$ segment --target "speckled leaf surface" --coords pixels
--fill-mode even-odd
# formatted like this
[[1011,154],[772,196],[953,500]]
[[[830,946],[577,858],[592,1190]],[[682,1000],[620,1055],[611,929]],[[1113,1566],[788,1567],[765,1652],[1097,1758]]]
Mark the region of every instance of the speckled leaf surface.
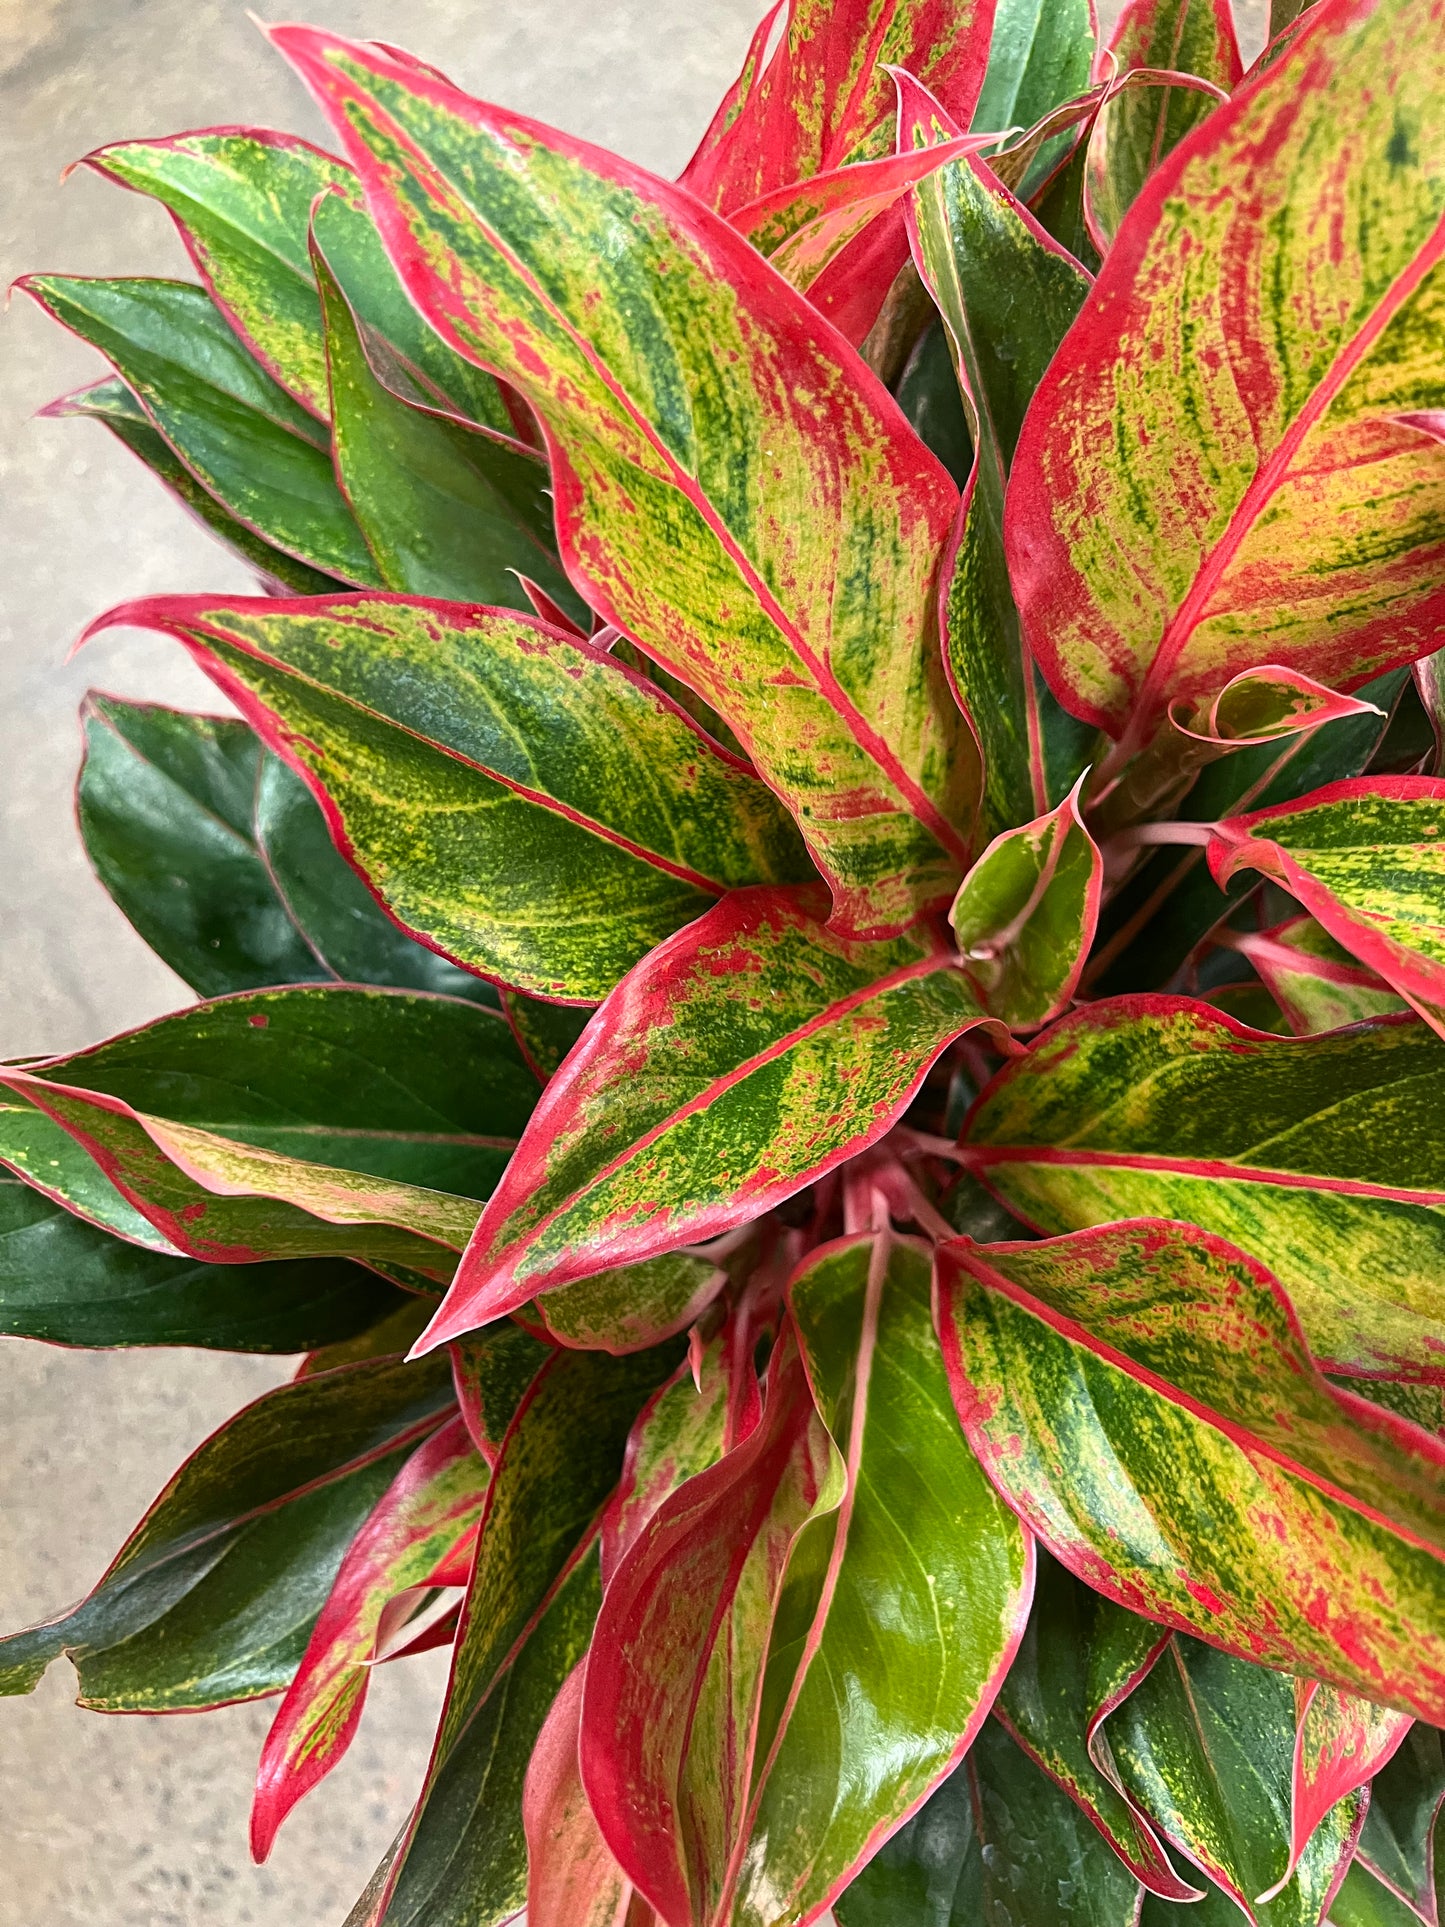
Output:
[[731,886],[808,874],[807,858],[783,811],[745,766],[715,745],[653,685],[594,646],[507,612],[384,596],[331,602],[161,597],[113,611],[106,621],[159,627],[179,638],[274,747],[300,768],[325,810],[335,838],[397,921],[468,966],[529,991],[585,1002],[598,1001],[640,956]]
[[380,583],[379,573],[333,474],[326,430],[252,359],[203,290],[190,284],[154,279],[98,280],[47,275],[26,277],[19,285],[64,325],[105,355],[183,465],[229,516],[312,569],[355,584]]
[[1229,819],[1216,826],[1209,850],[1211,872],[1221,885],[1241,870],[1259,871],[1278,880],[1338,943],[1407,998],[1436,1029],[1445,1032],[1445,815],[1445,780],[1409,776],[1365,778],[1334,784],[1291,803]]
[[1445,1708],[1445,1554],[1441,1554],[1445,1450],[1433,1436],[1328,1385],[1313,1363],[1279,1284],[1248,1255],[1193,1226],[1135,1220],[1038,1244],[943,1246],[939,1261],[939,1327],[963,1426],[993,1480],[1056,1558],[1118,1603],[1257,1662],[1310,1674],[1429,1719]]
[[1094,937],[1103,882],[1103,860],[1079,813],[1077,787],[1055,811],[994,839],[965,878],[950,914],[962,957],[962,969],[984,1009],[1018,1030],[1042,1024],[1059,1014],[1072,999]]
[[1293,1874],[1317,1829],[1337,1803],[1372,1780],[1405,1741],[1412,1724],[1410,1716],[1317,1681],[1296,1681],[1297,1728],[1293,1755],[1288,1874]]
[[1268,1037],[1190,999],[1151,997],[1110,1000],[1068,1016],[986,1090],[969,1124],[970,1160],[1008,1206],[1042,1231],[1061,1232],[1125,1217],[1148,1216],[1191,1221],[1242,1246],[1269,1267],[1288,1293],[1315,1354],[1346,1370],[1440,1377],[1445,1366],[1445,1330],[1438,1290],[1445,1223],[1445,1171],[1434,1158],[1445,1129],[1434,1121],[1445,1051],[1426,1025],[1389,1018],[1364,1030],[1300,1039]]
[[[1006,477],[1029,396],[1078,311],[1090,283],[1084,270],[1055,244],[982,160],[966,156],[939,166],[910,196],[909,223],[914,258],[943,316],[970,416],[975,455],[944,569],[941,615],[949,677],[984,751],[984,820],[995,833],[1027,821],[1066,796],[1079,772],[1081,750],[1089,735],[1058,707],[1024,646],[1002,549]],[[952,131],[922,90],[900,80],[902,137],[912,146],[935,147]]]
[[251,1848],[257,1862],[267,1859],[278,1828],[292,1807],[338,1764],[353,1739],[361,1719],[385,1609],[402,1591],[425,1583],[477,1523],[489,1474],[458,1414],[412,1453],[350,1544],[311,1634],[298,1671],[281,1700],[261,1753],[251,1819]]
[[727,1283],[726,1273],[700,1252],[677,1251],[635,1264],[612,1268],[534,1299],[529,1312],[554,1340],[570,1347],[626,1353],[655,1345],[691,1327]]
[[747,63],[681,178],[687,189],[728,215],[777,188],[891,152],[895,102],[889,67],[901,68],[929,86],[956,120],[967,126],[983,83],[996,10],[987,0],[788,0],[779,37],[766,63],[761,60],[764,28],[749,50]]
[[67,1651],[78,1667],[82,1701],[104,1711],[178,1711],[264,1695],[289,1684],[347,1547],[411,1450],[443,1421],[452,1405],[450,1377],[442,1360],[415,1366],[393,1360],[322,1373],[270,1392],[235,1415],[188,1459],[157,1498],[89,1598],[67,1616],[0,1641],[0,1690],[30,1692],[52,1659]]
[[528,1851],[527,1918],[530,1927],[624,1927],[634,1891],[606,1847],[581,1785],[578,1749],[585,1668],[580,1663],[563,1685],[542,1728],[528,1766],[523,1797],[523,1817]]
[[[880,935],[947,897],[965,855],[978,782],[962,719],[949,699],[938,660],[932,590],[957,495],[947,473],[910,433],[892,401],[800,296],[764,268],[747,242],[685,192],[530,121],[502,113],[370,49],[289,27],[275,37],[321,99],[372,197],[382,232],[414,299],[448,341],[514,382],[546,426],[562,561],[588,602],[720,712],[799,820],[815,857],[834,885],[840,927]],[[599,221],[618,244],[599,257]]]
[[501,1315],[536,1294],[615,1264],[634,1263],[744,1224],[882,1136],[900,1116],[945,1044],[985,1018],[940,936],[925,926],[887,942],[850,943],[825,928],[826,894],[813,888],[735,891],[706,916],[663,944],[619,985],[547,1090],[517,1157],[481,1223],[430,1338],[434,1343]]
[[1299,916],[1258,935],[1246,935],[1240,945],[1297,1035],[1311,1034],[1406,1010],[1409,1006],[1375,972],[1361,965],[1310,916]]
[[[1014,465],[1006,529],[1010,571],[1028,636],[1056,693],[1135,749],[1147,741],[1173,698],[1205,696],[1249,663],[1269,659],[1346,688],[1438,645],[1445,515],[1445,450],[1411,419],[1441,401],[1434,318],[1445,284],[1436,267],[1445,249],[1445,147],[1435,104],[1445,77],[1445,39],[1436,13],[1409,0],[1328,0],[1278,61],[1246,85],[1156,171],[1127,216],[1082,315],[1036,393]],[[1249,196],[1219,190],[1245,173]],[[1370,183],[1387,182],[1387,219]],[[1169,380],[1141,379],[1141,370],[1169,368]]]

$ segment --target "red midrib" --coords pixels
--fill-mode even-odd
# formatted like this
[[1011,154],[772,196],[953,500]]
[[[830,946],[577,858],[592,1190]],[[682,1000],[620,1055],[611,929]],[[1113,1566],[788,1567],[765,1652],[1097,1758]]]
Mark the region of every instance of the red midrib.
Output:
[[1208,556],[1160,642],[1136,705],[1137,729],[1130,733],[1140,735],[1162,703],[1161,688],[1166,686],[1180,655],[1188,644],[1208,602],[1264,508],[1277,491],[1307,434],[1319,421],[1398,311],[1445,255],[1445,219],[1440,220],[1427,243],[1395,279],[1371,315],[1311,393],[1306,404],[1255,474],[1232,514],[1223,535]]

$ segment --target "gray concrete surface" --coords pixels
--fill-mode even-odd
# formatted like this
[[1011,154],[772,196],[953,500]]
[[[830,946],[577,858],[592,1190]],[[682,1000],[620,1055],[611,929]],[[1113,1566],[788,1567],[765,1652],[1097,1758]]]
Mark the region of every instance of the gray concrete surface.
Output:
[[[0,328],[0,1055],[76,1046],[189,1001],[186,990],[141,944],[87,871],[71,817],[78,698],[89,684],[204,708],[221,706],[173,648],[133,633],[109,637],[67,665],[65,652],[86,619],[114,602],[149,591],[249,588],[247,579],[93,423],[30,422],[34,408],[91,376],[94,359],[18,296]],[[250,1780],[269,1714],[264,1704],[188,1718],[104,1718],[75,1710],[71,1668],[59,1664],[33,1699],[0,1702],[0,1927],[328,1927],[339,1922],[415,1796],[445,1675],[443,1656],[383,1670],[352,1756],[289,1820],[267,1867],[252,1867],[244,1844]],[[249,119],[322,136],[308,99],[247,21],[242,0],[0,0],[0,278],[39,267],[78,272],[187,272],[161,211],[82,172],[60,187],[64,164],[106,140]],[[81,1595],[176,1463],[231,1411],[284,1375],[277,1364],[194,1353],[84,1355],[0,1340],[0,1626],[15,1627]],[[300,18],[409,45],[471,87],[671,172],[681,164],[740,58],[760,0],[572,0],[524,8],[483,0],[297,0]]]
[[[111,635],[68,664],[65,651],[88,617],[119,600],[155,590],[247,589],[249,582],[92,423],[30,423],[34,408],[92,375],[94,359],[19,298],[0,334],[0,1055],[58,1050],[84,1043],[188,1001],[184,987],[146,951],[87,871],[71,817],[76,704],[85,686],[217,708],[211,689],[168,645],[137,635]],[[339,1921],[414,1797],[445,1673],[438,1656],[379,1676],[360,1740],[339,1772],[293,1814],[266,1869],[251,1867],[244,1846],[250,1777],[268,1717],[264,1705],[186,1719],[107,1719],[75,1711],[71,1670],[59,1664],[33,1699],[0,1703],[0,1927],[323,1927]],[[241,0],[0,0],[0,277],[38,268],[101,273],[187,271],[161,211],[82,172],[60,188],[61,167],[106,140],[247,119],[321,135],[308,99],[247,23]],[[82,1355],[0,1341],[0,1624],[12,1628],[81,1595],[175,1463],[230,1412],[284,1375],[276,1364],[195,1353]],[[565,0],[521,9],[497,0],[302,0],[303,18],[412,46],[467,85],[671,172],[682,162],[737,61],[762,0]]]

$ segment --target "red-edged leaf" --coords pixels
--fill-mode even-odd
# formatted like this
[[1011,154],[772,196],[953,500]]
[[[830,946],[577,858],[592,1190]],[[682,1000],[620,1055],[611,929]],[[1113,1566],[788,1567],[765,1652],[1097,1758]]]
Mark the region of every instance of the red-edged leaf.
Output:
[[580,1749],[583,1782],[605,1839],[622,1866],[665,1920],[679,1925],[710,1917],[747,1800],[753,1741],[768,1638],[789,1552],[808,1519],[835,1510],[842,1496],[842,1471],[825,1427],[815,1410],[796,1342],[790,1333],[780,1340],[770,1362],[763,1418],[741,1445],[672,1495],[650,1519],[608,1586],[587,1671]]
[[553,1357],[553,1348],[508,1320],[494,1325],[483,1333],[459,1341],[451,1347],[453,1379],[459,1405],[474,1445],[488,1466],[494,1466],[503,1441],[521,1403],[543,1366]]
[[451,1295],[423,1343],[435,1344],[506,1313],[535,1295],[613,1265],[636,1263],[751,1220],[879,1139],[900,1117],[943,1047],[984,1017],[940,934],[924,926],[887,942],[851,943],[826,929],[824,892],[815,888],[740,890],[658,948],[621,982],[548,1088],[464,1259]]
[[740,236],[689,194],[601,151],[458,93],[367,48],[297,27],[274,36],[322,101],[362,178],[387,247],[415,302],[454,348],[511,380],[542,418],[550,451],[560,551],[571,578],[592,606],[719,712],[794,815],[835,892],[835,919],[851,933],[885,934],[946,899],[966,858],[979,781],[966,726],[948,695],[937,648],[932,586],[958,493],[862,361],[839,354],[837,336]]
[[779,188],[837,168],[886,154],[891,145],[893,93],[886,67],[899,66],[923,81],[961,125],[968,126],[984,80],[995,11],[993,0],[789,0],[784,29],[768,62],[761,61],[778,7],[764,21],[750,47],[745,65],[681,178],[695,195],[729,215]]
[[939,1255],[939,1318],[943,1344],[964,1429],[999,1489],[1060,1561],[1116,1602],[1255,1662],[1316,1676],[1434,1721],[1445,1713],[1445,1447],[1430,1434],[1329,1385],[1311,1360],[1288,1300],[1273,1277],[1244,1252],[1193,1226],[1138,1220],[1035,1244],[945,1245]]
[[724,1288],[728,1276],[702,1252],[682,1250],[633,1264],[612,1268],[535,1299],[527,1313],[550,1338],[563,1345],[622,1353],[646,1349],[690,1328]]
[[1170,716],[1177,730],[1199,742],[1221,750],[1271,740],[1349,716],[1370,713],[1384,715],[1374,704],[1328,689],[1288,667],[1269,665],[1235,675],[1203,710],[1191,715],[1183,705],[1175,705]]
[[1241,933],[1225,928],[1215,933],[1214,941],[1239,951],[1250,961],[1296,1036],[1318,1033],[1377,1016],[1401,1012],[1408,1007],[1376,973],[1356,963],[1311,916],[1299,916],[1266,931]]
[[1228,819],[1214,826],[1208,850],[1211,872],[1222,886],[1241,869],[1260,871],[1282,883],[1334,939],[1404,996],[1436,1030],[1445,1036],[1445,781],[1433,777],[1365,777],[1328,785],[1294,802]]
[[527,1927],[624,1927],[634,1892],[609,1850],[591,1812],[582,1784],[578,1751],[586,1661],[569,1674],[538,1736],[525,1779],[522,1814],[528,1849]]
[[[1122,739],[1117,761],[1152,737],[1174,699],[1207,700],[1239,669],[1263,660],[1286,664],[1329,686],[1356,687],[1384,668],[1437,648],[1445,615],[1445,450],[1413,416],[1438,406],[1443,379],[1433,348],[1445,279],[1445,124],[1436,110],[1445,76],[1445,9],[1426,0],[1327,0],[1276,65],[1246,84],[1159,167],[1128,214],[1083,311],[1037,391],[1015,457],[1007,510],[1008,561],[1027,636],[1060,700]],[[1390,181],[1385,212],[1364,183]],[[1224,180],[1248,179],[1248,194],[1220,192]]]
[[361,1720],[383,1609],[398,1592],[431,1578],[480,1514],[487,1482],[487,1470],[475,1451],[460,1416],[446,1425],[413,1454],[352,1542],[311,1635],[299,1671],[282,1700],[261,1754],[251,1821],[251,1849],[256,1861],[266,1860],[279,1825],[293,1806],[340,1762]]
[[1296,1680],[1299,1715],[1293,1777],[1289,1863],[1281,1887],[1294,1872],[1317,1826],[1337,1803],[1359,1787],[1368,1783],[1401,1746],[1413,1723],[1409,1715],[1313,1680]]

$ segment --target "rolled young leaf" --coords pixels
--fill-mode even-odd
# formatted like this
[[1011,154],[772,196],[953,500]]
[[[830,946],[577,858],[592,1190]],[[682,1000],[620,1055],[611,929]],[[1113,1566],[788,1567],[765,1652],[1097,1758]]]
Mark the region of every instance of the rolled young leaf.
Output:
[[25,277],[18,285],[64,325],[105,354],[183,464],[230,516],[311,568],[353,584],[380,583],[379,573],[332,472],[326,430],[251,359],[203,290],[184,283],[139,278],[108,281],[44,275]]
[[[967,156],[941,165],[910,196],[908,219],[913,257],[944,319],[970,418],[975,456],[944,569],[942,614],[947,664],[955,691],[979,736],[985,764],[984,811],[988,828],[996,833],[1036,817],[1067,794],[1077,776],[1085,733],[1054,703],[1023,643],[1004,559],[1002,533],[1006,477],[1029,396],[1079,309],[1090,282],[1082,267],[1053,242],[982,160]],[[912,146],[935,149],[951,130],[933,102],[905,77],[899,80],[901,138]],[[1026,277],[1027,299],[1016,293]]]
[[1280,1877],[1290,1853],[1290,1788],[1296,1724],[1293,1680],[1177,1635],[1139,1687],[1107,1721],[1110,1749],[1125,1783],[1169,1836],[1259,1927],[1315,1927],[1344,1874],[1364,1817],[1365,1799],[1350,1791],[1321,1817],[1288,1879]]
[[554,1697],[588,1647],[600,1597],[595,1520],[617,1479],[629,1430],[639,1408],[675,1363],[676,1348],[620,1360],[598,1353],[558,1352],[530,1384],[506,1432],[489,1483],[475,1562],[460,1621],[447,1696],[425,1786],[385,1880],[373,1918],[395,1927],[469,1927],[511,1919],[526,1899],[527,1863],[522,1804],[527,1764]]
[[526,1917],[530,1927],[624,1927],[634,1889],[609,1852],[587,1801],[580,1777],[578,1751],[585,1663],[579,1663],[562,1687],[541,1730],[527,1769],[523,1798],[523,1818],[527,1841],[528,1876]]
[[[1445,1125],[1434,1121],[1445,1051],[1427,1026],[1389,1018],[1362,1030],[1300,1040],[1266,1036],[1198,1002],[1143,996],[1095,1004],[1066,1018],[988,1087],[968,1121],[969,1162],[1016,1215],[1043,1232],[1059,1232],[1135,1215],[1189,1220],[1252,1251],[1279,1279],[1298,1313],[1314,1354],[1340,1370],[1445,1378],[1445,1327],[1437,1288],[1445,1251],[1445,1168],[1434,1159]],[[1397,1128],[1402,1113],[1421,1120],[1408,1137]]]
[[1241,869],[1260,871],[1282,883],[1333,938],[1403,995],[1437,1031],[1445,1035],[1445,781],[1433,777],[1370,777],[1331,785],[1296,801],[1215,824],[1208,850],[1211,872],[1222,885]]
[[368,1269],[334,1260],[317,1259],[261,1265],[217,1266],[139,1246],[89,1224],[40,1191],[6,1172],[0,1175],[0,1334],[88,1348],[168,1345],[285,1355],[339,1343],[363,1333],[412,1300]]
[[[474,100],[369,48],[306,29],[280,28],[273,37],[317,94],[361,174],[391,254],[416,303],[452,345],[513,381],[546,424],[563,563],[590,605],[716,708],[796,817],[834,892],[839,927],[859,935],[886,934],[949,897],[966,853],[978,782],[963,720],[948,697],[936,651],[931,588],[956,499],[953,484],[863,365],[837,355],[831,330],[727,225],[688,194],[583,144]],[[602,219],[619,243],[600,257],[594,239]]]
[[1294,1750],[1287,1875],[1293,1875],[1316,1830],[1336,1804],[1358,1788],[1371,1782],[1403,1743],[1413,1725],[1409,1716],[1316,1681],[1296,1680],[1297,1731]]
[[319,244],[312,238],[313,264],[324,317],[333,453],[337,476],[387,588],[419,595],[527,609],[532,605],[518,577],[524,570],[566,603],[573,621],[587,613],[554,558],[546,465],[537,452],[419,405],[425,394],[397,368],[387,382],[382,344],[368,341]]
[[775,800],[739,760],[719,748],[652,684],[594,646],[507,612],[393,597],[335,600],[156,598],[112,611],[96,628],[131,622],[175,634],[267,739],[305,774],[341,846],[397,921],[471,968],[543,995],[594,1003],[654,944],[737,884],[805,876],[810,868],[795,832]]
[[996,837],[966,876],[949,916],[960,946],[963,970],[984,1008],[1016,1030],[1048,1022],[1071,1002],[1094,937],[1103,882],[1103,860],[1080,815],[1078,785],[1057,809],[1031,823]]
[[[1300,1671],[1428,1719],[1445,1709],[1445,1447],[1429,1434],[1328,1385],[1312,1362],[1279,1284],[1247,1254],[1192,1226],[1138,1220],[1037,1244],[943,1246],[940,1258],[939,1327],[963,1427],[995,1483],[1056,1558],[1116,1602],[1260,1663]],[[1107,1486],[1092,1474],[1099,1462],[1112,1467]]]
[[459,1414],[417,1448],[379,1501],[348,1548],[312,1633],[298,1670],[281,1701],[262,1750],[251,1817],[251,1851],[258,1863],[268,1857],[277,1829],[292,1807],[335,1767],[351,1743],[361,1719],[382,1616],[388,1603],[406,1588],[424,1582],[475,1525],[483,1503],[488,1474]]
[[940,936],[923,926],[885,943],[850,943],[825,928],[826,895],[814,887],[739,891],[653,952],[619,985],[545,1093],[530,1130],[481,1222],[427,1343],[439,1343],[511,1310],[536,1294],[614,1265],[636,1263],[746,1223],[880,1138],[902,1114],[944,1045],[985,1018]]
[[760,61],[768,30],[780,9],[775,8],[750,47],[743,73],[727,96],[681,179],[691,192],[728,215],[780,187],[890,152],[894,99],[888,67],[914,74],[939,97],[955,120],[967,126],[984,81],[995,14],[992,0],[881,0],[788,0],[782,32],[767,63]]
[[336,577],[324,574],[270,543],[233,515],[195,477],[155,427],[139,401],[119,377],[111,377],[61,397],[36,412],[47,419],[87,418],[102,422],[121,443],[145,465],[209,532],[216,536],[260,574],[264,585],[277,584],[295,594],[323,594],[343,591],[347,585]]
[[[1032,401],[1011,477],[1006,533],[1010,572],[1030,643],[1061,700],[1122,739],[1118,759],[1147,742],[1176,698],[1206,699],[1238,670],[1262,659],[1296,668],[1328,686],[1355,687],[1383,669],[1435,648],[1444,610],[1438,566],[1445,523],[1445,450],[1409,416],[1440,405],[1439,364],[1425,348],[1445,284],[1435,268],[1445,250],[1445,136],[1433,106],[1445,81],[1445,38],[1432,3],[1424,19],[1413,0],[1327,0],[1278,61],[1245,85],[1157,170],[1128,214],[1086,306]],[[1390,178],[1390,218],[1376,221],[1364,182]],[[1220,194],[1220,181],[1249,176],[1250,195]],[[1167,384],[1140,374],[1164,366],[1174,371]],[[1316,300],[1323,273],[1330,289],[1327,308]],[[1397,77],[1387,96],[1376,83],[1383,72]]]
[[583,1783],[609,1849],[666,1922],[712,1921],[747,1798],[755,1726],[768,1640],[788,1552],[809,1518],[834,1513],[843,1495],[843,1469],[812,1400],[794,1336],[785,1332],[771,1355],[762,1419],[734,1451],[675,1490],[651,1517],[608,1584],[587,1674],[580,1745]]
[[976,1927],[977,1922],[1027,1922],[1029,1927],[1137,1927],[1141,1891],[1125,1866],[1062,1791],[1023,1753],[997,1721],[987,1721],[965,1760],[915,1817],[887,1843],[837,1902],[835,1914],[840,1927]]
[[1138,69],[1165,70],[1202,79],[1211,89],[1164,85],[1122,88],[1104,102],[1089,137],[1084,189],[1086,216],[1097,248],[1106,254],[1128,209],[1155,168],[1217,105],[1221,94],[1231,94],[1244,75],[1229,0],[1128,0],[1118,17],[1108,51],[1116,76]]
[[955,1765],[980,1729],[1022,1634],[1033,1582],[1032,1545],[992,1489],[958,1432],[933,1328],[927,1250],[886,1235],[862,1235],[824,1246],[793,1276],[788,1295],[814,1399],[843,1465],[847,1484],[835,1514],[820,1514],[804,1526],[790,1551],[769,1643],[748,1803],[715,1917],[747,1927],[774,1927],[815,1917]]
[[444,1360],[412,1365],[390,1360],[322,1373],[270,1391],[235,1416],[192,1455],[163,1490],[86,1601],[57,1620],[0,1640],[0,1692],[32,1691],[52,1659],[66,1651],[79,1672],[82,1702],[103,1711],[177,1711],[257,1697],[288,1685],[346,1549],[411,1450],[442,1423],[454,1402]]

